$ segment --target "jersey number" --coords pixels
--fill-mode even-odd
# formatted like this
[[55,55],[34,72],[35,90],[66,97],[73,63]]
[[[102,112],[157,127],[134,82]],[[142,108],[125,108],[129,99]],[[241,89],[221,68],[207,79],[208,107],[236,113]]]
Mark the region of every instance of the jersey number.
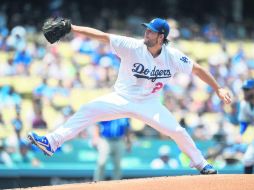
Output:
[[163,87],[163,83],[159,82],[157,84],[156,82],[154,89],[153,87],[152,93],[154,93],[161,89]]

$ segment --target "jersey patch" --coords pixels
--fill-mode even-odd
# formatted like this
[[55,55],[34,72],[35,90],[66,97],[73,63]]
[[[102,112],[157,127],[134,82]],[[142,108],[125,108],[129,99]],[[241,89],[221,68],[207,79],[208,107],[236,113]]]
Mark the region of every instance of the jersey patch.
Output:
[[181,61],[185,63],[188,63],[189,61],[189,59],[185,56],[184,56],[180,58]]
[[170,78],[172,76],[170,70],[168,69],[164,70],[156,69],[156,65],[152,70],[147,69],[143,64],[139,63],[134,63],[133,66],[132,72],[134,73],[133,76],[135,76],[137,78],[142,78],[153,81],[154,82],[158,79],[166,78]]

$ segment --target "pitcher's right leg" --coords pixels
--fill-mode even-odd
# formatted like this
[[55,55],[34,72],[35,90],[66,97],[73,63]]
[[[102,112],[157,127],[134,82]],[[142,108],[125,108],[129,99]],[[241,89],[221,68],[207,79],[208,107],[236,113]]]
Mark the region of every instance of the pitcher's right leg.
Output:
[[[111,120],[125,117],[125,107],[128,103],[128,101],[115,93],[110,93],[110,94],[103,96],[92,101],[86,104],[79,109],[73,116],[68,119],[66,123],[59,127],[53,132],[42,137],[39,136],[34,133],[29,133],[28,137],[31,141],[33,143],[39,148],[46,154],[51,156],[57,148],[61,146],[64,142],[73,138],[79,134],[83,130],[87,127],[97,122]],[[50,150],[49,148],[50,145]]]

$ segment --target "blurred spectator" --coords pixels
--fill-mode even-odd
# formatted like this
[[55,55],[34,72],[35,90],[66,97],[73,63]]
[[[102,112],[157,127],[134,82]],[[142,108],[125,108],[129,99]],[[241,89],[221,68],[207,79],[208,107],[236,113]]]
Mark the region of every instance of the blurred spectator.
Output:
[[93,138],[93,146],[97,148],[98,152],[98,156],[97,165],[96,169],[94,173],[94,181],[100,181],[105,179],[105,169],[107,162],[110,156],[112,158],[113,166],[114,167],[113,172],[112,179],[117,180],[121,179],[121,162],[123,154],[125,148],[124,141],[126,142],[126,147],[127,151],[131,151],[130,130],[130,126],[129,119],[125,118],[109,121],[103,121],[98,124],[98,127],[95,127],[95,130]]
[[217,23],[211,22],[204,26],[202,30],[203,30],[204,37],[205,37],[207,41],[212,42],[220,42],[221,38],[221,33],[219,29],[216,24]]
[[144,10],[139,8],[134,9],[136,10],[132,10],[132,14],[128,16],[128,18],[126,20],[126,30],[130,32],[132,34],[136,36],[140,36],[143,35],[143,31],[140,28],[140,23],[144,23],[145,22],[144,15]]
[[73,39],[72,44],[73,48],[79,52],[85,54],[89,55],[93,54],[95,50],[99,44],[95,42],[90,40],[89,38],[85,37],[81,36],[83,37],[77,35],[77,37]]
[[35,88],[33,91],[33,95],[38,99],[38,98],[51,102],[55,92],[54,93],[54,88],[52,87],[48,84],[48,80],[47,78],[43,78],[41,84],[40,84],[36,87]]
[[80,72],[78,69],[77,71],[71,85],[72,88],[84,88],[85,85],[83,83],[81,79]]
[[17,106],[21,104],[21,100],[22,100],[20,95],[16,92],[15,91],[13,87],[8,85],[4,85],[4,87],[3,85],[1,89],[0,87],[0,108],[3,107],[13,107]]
[[6,126],[5,121],[4,123],[3,117],[1,111],[0,112],[0,128],[5,128]]
[[1,10],[0,13],[0,34],[5,37],[8,33],[7,22],[7,18],[5,13]]
[[247,72],[248,74],[248,67],[246,63],[246,58],[245,53],[243,49],[241,43],[238,47],[238,49],[236,53],[232,56],[231,61],[231,75],[235,77],[235,78],[240,77],[246,75]]
[[92,59],[92,76],[90,77],[93,77],[96,83],[96,88],[98,88],[111,85],[112,76],[110,74],[111,71],[117,63],[114,63],[118,60],[116,59],[115,59],[113,54],[109,52],[109,51],[108,47],[102,44],[93,52]]
[[34,113],[41,112],[42,112],[43,105],[42,104],[42,98],[39,96],[33,96],[32,99],[32,103],[33,111]]
[[29,73],[28,74],[29,70],[29,67],[32,61],[32,58],[30,54],[24,49],[25,50],[18,51],[15,53],[13,63],[15,65],[17,73],[18,74],[28,75]]
[[159,149],[158,153],[159,157],[154,159],[151,163],[150,166],[152,169],[175,169],[179,167],[179,163],[177,159],[173,158],[170,156],[171,152],[170,147],[167,145],[162,145]]
[[180,30],[181,36],[185,39],[191,40],[190,39],[192,38],[192,34],[190,30],[186,27],[182,27]]
[[10,35],[7,38],[7,44],[9,48],[9,49],[14,50],[19,52],[24,50],[27,44],[26,41],[26,31],[24,27],[22,26],[15,26],[11,31]]
[[247,147],[245,145],[241,144],[235,144],[225,148],[222,153],[222,157],[225,161],[227,166],[239,164],[240,165],[242,165],[241,161],[243,157],[244,153],[245,152]]
[[198,124],[195,128],[195,129],[193,133],[193,138],[197,140],[197,139],[200,140],[209,140],[211,137],[210,131],[209,133],[206,126],[205,125],[205,124],[202,123]]
[[172,39],[173,41],[178,39],[180,37],[180,33],[178,24],[176,20],[172,19],[169,19],[167,20],[170,27],[170,32],[168,38],[171,42]]
[[[215,54],[212,54],[208,59],[209,66],[209,70],[210,70],[212,74],[216,75],[218,74],[217,71],[222,70],[221,67],[225,67],[229,62],[230,60],[230,56],[228,52],[227,44],[225,43],[221,43],[220,45],[220,49],[221,48],[219,52]],[[230,71],[226,71],[222,72],[222,71],[218,73],[220,73],[223,74],[223,77],[226,77],[227,75],[223,73],[225,72],[229,72]]]
[[20,116],[20,110],[17,110],[16,108],[16,117],[12,119],[12,120],[11,122],[16,134],[18,139],[20,140],[21,138],[21,132],[23,128],[23,123]]
[[17,74],[16,66],[13,64],[13,60],[12,58],[8,58],[8,60],[7,61],[0,64],[0,70],[1,68],[0,73],[0,74],[4,76],[13,76]]
[[214,134],[212,139],[216,140],[215,141],[215,145],[213,147],[209,147],[208,152],[206,157],[210,159],[215,160],[219,157],[217,156],[221,156],[224,150],[227,146],[229,146],[226,135],[227,135],[225,131],[224,126],[221,121],[219,128],[215,134]]
[[56,94],[63,96],[69,96],[70,94],[70,90],[64,86],[63,81],[64,80],[58,80],[58,84],[53,88],[53,95],[57,95]]
[[0,139],[0,165],[2,164],[8,167],[10,167],[14,165],[14,164],[8,152],[6,151],[5,146],[4,139]]
[[[46,129],[48,127],[47,124],[46,120],[44,118],[42,113],[43,109],[42,104],[42,98],[39,96],[33,96],[32,100],[32,104],[33,108],[31,113],[32,114],[28,116],[30,119],[32,128],[37,129]],[[40,90],[38,90],[36,95],[38,95]]]
[[31,150],[30,144],[25,140],[23,139],[22,138],[19,142],[19,152],[15,153],[12,157],[15,163],[20,164],[24,163],[26,164],[30,164],[34,167],[36,167],[40,166],[40,162],[35,156]]
[[35,112],[35,116],[32,122],[32,128],[35,129],[47,129],[47,123],[44,119],[41,111],[37,111],[39,112]]
[[7,37],[6,36],[2,36],[0,33],[0,50],[3,51],[8,51],[8,48],[6,43]]

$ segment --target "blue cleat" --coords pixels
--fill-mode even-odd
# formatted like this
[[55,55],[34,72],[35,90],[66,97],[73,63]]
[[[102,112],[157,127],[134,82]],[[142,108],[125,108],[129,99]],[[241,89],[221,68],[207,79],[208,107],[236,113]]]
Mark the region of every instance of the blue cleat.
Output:
[[208,164],[200,171],[200,174],[206,175],[209,174],[217,174],[218,172],[217,171],[212,165]]
[[46,155],[51,156],[55,153],[54,152],[51,147],[49,143],[47,138],[44,136],[39,136],[36,134],[32,132],[28,134],[28,138],[32,144],[33,143],[35,145],[46,154]]

